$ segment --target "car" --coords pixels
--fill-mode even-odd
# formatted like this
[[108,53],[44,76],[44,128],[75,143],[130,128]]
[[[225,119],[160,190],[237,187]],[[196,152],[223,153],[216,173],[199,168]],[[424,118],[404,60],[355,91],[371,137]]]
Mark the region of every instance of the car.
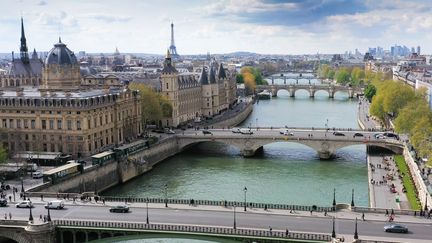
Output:
[[379,134],[374,137],[377,139],[383,139],[387,138],[387,137],[381,134]]
[[240,131],[241,134],[252,135],[253,134],[252,130],[249,128],[244,128],[240,129]]
[[294,136],[294,134],[293,133],[288,131],[287,129],[283,134],[283,135],[288,136]]
[[385,225],[384,228],[385,232],[398,233],[408,233],[408,228],[406,226],[399,224],[387,224],[389,225]]
[[32,178],[35,179],[39,179],[43,177],[43,173],[40,171],[35,171],[34,173],[33,171]]
[[33,207],[33,205],[31,201],[22,201],[16,204],[17,209],[18,208],[28,208]]
[[49,201],[45,206],[46,209],[63,209],[64,207],[64,201],[62,200],[52,200],[54,201]]
[[385,136],[381,133],[377,133],[373,135],[375,138],[383,137]]
[[171,129],[166,129],[165,132],[167,134],[176,134],[174,133],[176,132]]
[[352,136],[355,137],[362,137],[365,136],[361,133],[356,133]]
[[129,207],[125,205],[116,205],[118,206],[114,206],[109,209],[109,212],[116,213],[128,213],[129,211]]
[[0,198],[0,207],[6,207],[7,205],[7,199],[3,198]]
[[240,128],[233,128],[231,129],[232,133],[241,133]]
[[385,136],[387,138],[393,138],[399,140],[399,136],[396,134],[390,132],[386,132],[381,135]]
[[333,135],[336,136],[344,136],[346,135],[340,132],[333,132]]
[[207,134],[212,135],[212,132],[207,130],[203,130],[202,132],[205,136]]
[[284,128],[281,128],[279,131],[280,134],[283,135],[284,135],[285,132],[288,132],[288,129]]

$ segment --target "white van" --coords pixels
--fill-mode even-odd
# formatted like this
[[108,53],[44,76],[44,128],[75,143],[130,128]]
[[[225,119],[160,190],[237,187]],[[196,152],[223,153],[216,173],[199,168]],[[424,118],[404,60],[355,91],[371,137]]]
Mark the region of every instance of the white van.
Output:
[[253,133],[251,129],[249,128],[241,128],[240,131],[241,135],[242,134],[252,135]]
[[64,207],[64,201],[62,200],[52,200],[54,201],[49,201],[45,206],[46,209],[63,209]]
[[32,178],[34,179],[38,179],[43,177],[43,173],[40,171],[36,171],[32,173]]

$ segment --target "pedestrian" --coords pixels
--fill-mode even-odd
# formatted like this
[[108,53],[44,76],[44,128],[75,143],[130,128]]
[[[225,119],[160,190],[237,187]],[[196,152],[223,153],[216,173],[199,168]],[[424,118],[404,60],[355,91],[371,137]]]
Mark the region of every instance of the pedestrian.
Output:
[[391,211],[391,215],[394,216],[395,214],[393,208]]
[[264,210],[267,211],[267,205],[264,205]]
[[43,222],[46,222],[47,220],[47,218],[45,214],[43,217]]
[[365,221],[365,215],[363,211],[362,216],[362,220]]
[[287,229],[286,229],[285,235],[287,238],[289,234],[289,230]]
[[11,220],[12,219],[12,215],[10,211],[9,213],[9,219]]
[[272,230],[271,226],[269,226],[269,230],[270,236],[272,234]]
[[102,198],[103,205],[105,205],[105,198]]
[[387,208],[386,211],[385,216],[388,216],[389,213]]
[[9,196],[9,201],[12,202],[12,196]]
[[7,213],[5,213],[4,216],[5,220],[7,220]]
[[40,195],[41,201],[43,201],[43,194]]
[[327,216],[327,210],[324,210],[324,216]]
[[42,221],[42,214],[40,214],[40,218],[39,216],[40,221]]
[[310,210],[310,213],[312,217],[313,210]]

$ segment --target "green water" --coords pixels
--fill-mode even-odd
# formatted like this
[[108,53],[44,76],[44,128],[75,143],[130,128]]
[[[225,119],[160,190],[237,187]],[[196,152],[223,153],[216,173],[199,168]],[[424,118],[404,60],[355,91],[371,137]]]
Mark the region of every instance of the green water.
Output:
[[[337,188],[337,202],[351,202],[351,191],[355,188],[355,200],[357,205],[368,206],[368,196],[366,160],[366,149],[364,145],[351,146],[336,151],[336,159],[328,161],[319,160],[315,151],[303,145],[292,143],[275,143],[264,146],[264,154],[253,158],[243,158],[237,149],[223,144],[213,143],[205,143],[199,145],[191,150],[169,159],[155,166],[153,170],[128,183],[113,188],[105,193],[106,195],[146,197],[164,197],[164,184],[168,185],[167,193],[169,198],[228,200],[237,200],[242,201],[244,197],[243,188],[247,187],[247,201],[274,203],[329,206],[332,202],[333,196],[333,188]],[[348,100],[348,94],[340,92],[336,93],[335,99],[329,99],[326,91],[317,91],[315,99],[309,98],[307,91],[298,90],[295,98],[289,98],[286,91],[279,91],[278,97],[271,100],[262,100],[254,106],[254,110],[247,120],[242,124],[246,126],[273,126],[324,127],[327,121],[329,127],[358,128],[356,120],[357,112],[357,100]]]

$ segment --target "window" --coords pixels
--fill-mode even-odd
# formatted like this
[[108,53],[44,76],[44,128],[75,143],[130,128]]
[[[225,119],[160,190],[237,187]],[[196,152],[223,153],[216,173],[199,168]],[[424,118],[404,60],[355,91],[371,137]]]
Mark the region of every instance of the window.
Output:
[[24,119],[24,128],[27,129],[28,129],[28,120],[26,119]]
[[100,116],[99,119],[101,127],[103,123],[103,119],[102,118],[104,117]]
[[31,120],[31,129],[35,129],[36,128],[36,124],[35,120]]
[[166,89],[169,89],[169,85],[167,81],[166,85]]
[[11,119],[10,118],[9,123],[10,128],[14,128],[14,121],[15,120]]
[[7,128],[7,121],[8,120],[4,119],[2,121],[2,126],[3,128]]
[[17,128],[19,128],[20,130],[21,126],[21,120],[19,119],[17,119]]
[[94,126],[96,129],[97,125],[97,118],[95,116],[94,121]]
[[46,129],[47,125],[46,127],[46,120],[42,120],[42,129]]
[[71,120],[67,120],[67,130],[72,130],[72,121]]
[[88,125],[88,129],[92,128],[91,127],[91,120],[89,119],[87,119]]
[[49,129],[52,129],[50,130],[54,129],[54,120],[49,120]]
[[62,129],[62,120],[57,120],[57,129],[60,130]]
[[76,123],[77,130],[81,130],[81,125],[80,120],[77,120]]

